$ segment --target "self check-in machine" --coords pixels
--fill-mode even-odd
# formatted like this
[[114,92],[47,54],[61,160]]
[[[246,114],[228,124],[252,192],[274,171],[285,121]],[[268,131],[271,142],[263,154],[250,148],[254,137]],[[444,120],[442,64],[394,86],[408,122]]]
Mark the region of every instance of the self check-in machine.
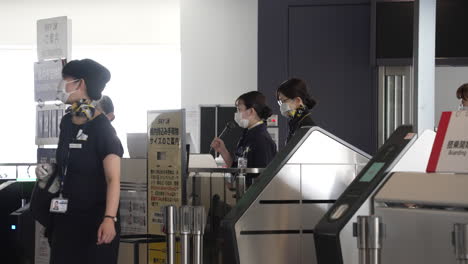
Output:
[[258,178],[257,182],[251,186],[240,200],[225,217],[222,222],[223,242],[223,264],[233,264],[266,263],[270,264],[299,263],[317,263],[314,248],[314,227],[320,219],[329,209],[369,160],[369,156],[356,148],[330,134],[326,131],[317,127],[299,129],[286,147],[281,150]]
[[381,224],[385,231],[381,245],[381,264],[403,263],[426,264],[447,264],[468,263],[468,197],[467,193],[468,187],[468,174],[437,173],[395,172],[376,194],[374,199],[375,209],[375,215],[379,216]]
[[385,180],[392,169],[417,138],[413,130],[412,126],[401,126],[396,130],[366,166],[361,170],[359,174],[338,199],[331,208],[321,219],[314,230],[315,246],[318,264],[341,264],[358,263],[359,257],[359,253],[356,243],[356,238],[353,237],[353,225],[358,215],[370,215],[372,206],[371,203],[371,198],[378,188]]

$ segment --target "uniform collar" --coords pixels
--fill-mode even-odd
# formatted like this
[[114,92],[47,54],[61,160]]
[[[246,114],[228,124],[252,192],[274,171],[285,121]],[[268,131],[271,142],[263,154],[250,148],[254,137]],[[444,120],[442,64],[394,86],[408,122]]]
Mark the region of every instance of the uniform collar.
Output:
[[250,130],[264,123],[263,119],[262,121],[260,121],[254,124],[252,127],[246,129]]

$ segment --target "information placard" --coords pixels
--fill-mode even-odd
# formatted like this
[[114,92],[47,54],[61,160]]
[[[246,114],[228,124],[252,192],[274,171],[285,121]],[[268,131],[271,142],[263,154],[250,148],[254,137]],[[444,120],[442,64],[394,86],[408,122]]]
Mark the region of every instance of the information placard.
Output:
[[37,44],[38,60],[41,61],[51,59],[60,59],[71,58],[71,21],[65,16],[61,16],[63,17],[59,17],[37,20]]
[[178,206],[182,205],[183,194],[184,190],[184,179],[186,162],[185,137],[185,109],[180,110],[168,111],[152,111],[148,112],[148,122],[149,126],[148,133],[149,138],[148,145],[148,230],[149,234],[158,235],[163,235],[162,229],[163,225],[163,208],[168,205],[174,205]]
[[147,212],[146,214],[147,206],[146,200],[147,198],[147,192],[142,190],[136,191],[127,191],[121,190],[120,201],[121,231],[123,235],[142,234],[147,234]]
[[48,264],[50,260],[50,249],[49,245],[48,240],[44,235],[45,231],[45,228],[40,224],[36,221],[35,224],[35,259],[34,263],[37,264]]
[[453,112],[443,112],[439,124],[429,160],[427,168],[427,172],[441,172],[468,173],[468,111],[455,111]]
[[62,78],[62,71],[65,61],[61,60],[53,60],[49,61],[45,61],[39,62],[34,63],[34,87],[35,101],[38,102],[53,101],[57,99],[58,86]]
[[36,145],[54,145],[58,144],[58,140],[60,132],[60,125],[62,117],[65,115],[66,106],[62,104],[60,105],[51,104],[47,105],[38,105],[36,108]]

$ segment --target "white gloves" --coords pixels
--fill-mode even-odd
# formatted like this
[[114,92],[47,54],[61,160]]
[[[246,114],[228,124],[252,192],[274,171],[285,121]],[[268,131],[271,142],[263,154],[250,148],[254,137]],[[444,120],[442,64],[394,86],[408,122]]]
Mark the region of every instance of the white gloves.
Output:
[[[55,170],[55,165],[46,163],[44,164],[40,164],[36,167],[35,172],[37,178],[38,184],[41,189],[44,189],[49,179],[53,174]],[[55,193],[59,191],[60,185],[59,180],[58,182],[58,177],[56,177],[50,187],[48,191],[51,193]]]

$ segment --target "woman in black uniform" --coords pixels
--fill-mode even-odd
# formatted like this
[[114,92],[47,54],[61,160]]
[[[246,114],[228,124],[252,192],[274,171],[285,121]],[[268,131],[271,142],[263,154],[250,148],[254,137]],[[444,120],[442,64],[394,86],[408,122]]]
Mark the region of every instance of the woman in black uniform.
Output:
[[[234,119],[238,125],[244,129],[242,136],[238,143],[236,151],[232,155],[227,149],[222,139],[216,137],[210,146],[216,151],[220,153],[228,167],[237,167],[239,157],[247,158],[247,168],[265,168],[276,154],[277,148],[268,131],[265,122],[271,115],[272,111],[266,104],[266,98],[261,92],[253,91],[241,95],[236,101],[237,112],[235,114]],[[252,177],[248,175],[246,182],[247,186],[252,185]]]
[[468,110],[468,83],[464,83],[466,84],[463,84],[457,89],[456,94],[457,99],[461,100],[460,101],[460,104],[458,108],[458,110]]
[[290,119],[288,124],[289,130],[287,141],[288,143],[294,135],[296,130],[304,126],[316,126],[311,116],[310,110],[316,105],[316,101],[309,95],[305,81],[296,78],[292,78],[282,83],[277,90],[276,95],[280,109],[282,115]]
[[72,61],[65,65],[62,72],[63,80],[60,85],[61,99],[64,103],[72,104],[67,113],[62,119],[60,126],[60,134],[57,152],[57,175],[61,187],[57,198],[51,200],[67,205],[57,210],[51,210],[51,223],[49,233],[49,237],[51,244],[51,264],[66,264],[81,263],[117,264],[120,226],[118,220],[118,214],[120,187],[120,160],[123,154],[123,149],[114,129],[105,115],[95,109],[95,102],[101,98],[101,93],[110,78],[110,73],[105,67],[90,59]]

